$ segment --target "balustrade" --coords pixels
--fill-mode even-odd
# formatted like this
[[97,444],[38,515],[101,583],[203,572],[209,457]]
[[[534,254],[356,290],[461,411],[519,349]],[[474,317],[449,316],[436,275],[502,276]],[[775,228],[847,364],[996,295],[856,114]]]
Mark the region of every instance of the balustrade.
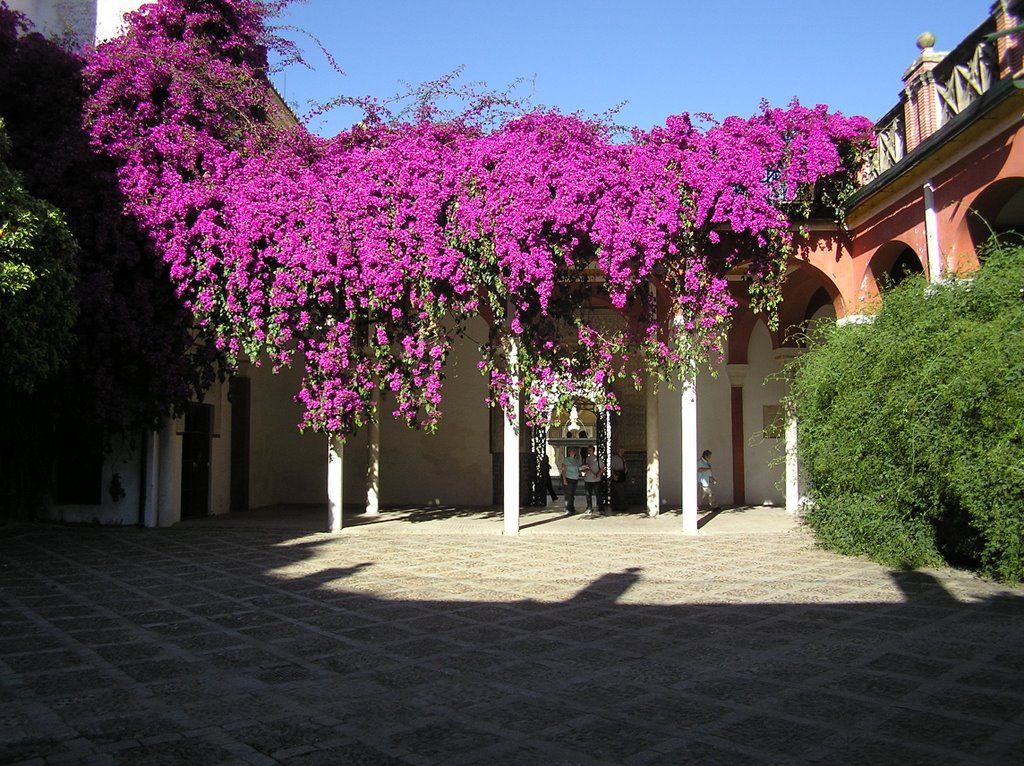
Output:
[[[919,41],[923,54],[908,71],[905,90],[901,101],[876,123],[874,129],[876,144],[861,172],[860,182],[865,185],[899,164],[911,150],[930,136],[918,116],[931,108],[936,116],[933,132],[938,132],[964,113],[999,81],[1002,76],[1012,76],[1012,67],[1001,66],[1001,58],[1009,58],[999,40],[993,38],[993,33],[1018,23],[1015,18],[997,17],[1003,10],[998,4],[989,18],[932,67],[919,65],[930,57],[933,37],[924,34]],[[911,98],[932,100],[922,108],[911,102]],[[908,140],[908,120],[913,122],[913,140]]]
[[969,37],[963,41],[935,68],[934,73],[941,110],[940,127],[958,116],[992,87],[993,83],[999,79],[999,71],[996,44],[986,39],[986,35],[995,31],[993,20],[989,19],[988,23],[984,24]]
[[870,155],[862,176],[862,183],[867,183],[896,165],[904,158],[906,145],[903,109],[903,105],[899,104],[895,107],[875,125],[875,133],[876,145]]

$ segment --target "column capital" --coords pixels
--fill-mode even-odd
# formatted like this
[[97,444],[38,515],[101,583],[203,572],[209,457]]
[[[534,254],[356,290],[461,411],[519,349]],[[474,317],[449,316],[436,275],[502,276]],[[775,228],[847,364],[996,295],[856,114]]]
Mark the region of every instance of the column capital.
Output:
[[781,363],[785,363],[802,355],[807,350],[803,348],[789,346],[782,346],[774,349],[774,357],[777,362]]
[[726,364],[726,370],[731,386],[735,388],[739,388],[743,387],[747,373],[749,369],[749,364]]

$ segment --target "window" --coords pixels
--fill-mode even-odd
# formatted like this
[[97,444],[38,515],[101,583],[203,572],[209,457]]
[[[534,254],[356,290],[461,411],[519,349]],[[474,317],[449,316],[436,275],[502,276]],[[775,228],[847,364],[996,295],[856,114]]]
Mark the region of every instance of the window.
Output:
[[95,431],[84,430],[73,425],[67,425],[60,429],[56,464],[55,468],[56,474],[55,500],[57,504],[74,504],[99,505],[102,500],[103,443],[101,435]]

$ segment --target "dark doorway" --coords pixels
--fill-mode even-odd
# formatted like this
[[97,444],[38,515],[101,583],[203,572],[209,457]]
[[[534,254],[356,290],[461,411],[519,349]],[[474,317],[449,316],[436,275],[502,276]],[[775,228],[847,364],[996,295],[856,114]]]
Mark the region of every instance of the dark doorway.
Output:
[[203,517],[209,515],[210,465],[212,438],[212,405],[194,403],[189,405],[185,413],[182,452],[181,507],[181,518]]
[[57,442],[59,446],[56,462],[56,488],[55,499],[58,504],[98,505],[102,503],[103,438],[99,431],[68,422],[62,425]]
[[230,380],[229,399],[231,403],[231,428],[230,447],[231,459],[230,482],[230,512],[249,511],[250,447],[250,418],[251,382],[249,378],[238,377]]

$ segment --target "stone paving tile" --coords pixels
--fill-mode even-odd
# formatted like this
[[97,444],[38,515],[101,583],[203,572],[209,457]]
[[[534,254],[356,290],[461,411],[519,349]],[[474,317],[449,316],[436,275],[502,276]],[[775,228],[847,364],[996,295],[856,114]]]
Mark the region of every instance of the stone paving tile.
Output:
[[601,520],[513,537],[475,533],[471,514],[461,515],[453,528],[438,517],[404,536],[385,523],[338,535],[240,525],[187,526],[158,530],[20,526],[0,536],[0,762],[100,764],[627,764],[1007,764],[1024,757],[1024,588],[1010,588],[952,570],[902,572],[821,551],[804,530],[690,537],[643,533],[623,522],[615,534],[602,533]]

